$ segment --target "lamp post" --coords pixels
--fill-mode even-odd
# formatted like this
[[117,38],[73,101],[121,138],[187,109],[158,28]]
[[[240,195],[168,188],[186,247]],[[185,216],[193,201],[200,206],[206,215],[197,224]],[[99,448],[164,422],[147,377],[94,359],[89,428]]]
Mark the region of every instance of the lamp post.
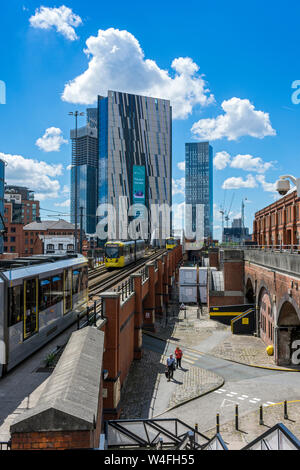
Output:
[[78,200],[78,193],[77,184],[78,186],[77,177],[78,162],[77,159],[78,158],[77,151],[77,138],[78,120],[78,116],[84,116],[85,112],[80,112],[76,110],[75,112],[69,112],[69,115],[75,117],[75,143],[74,150],[75,156],[73,153],[72,158],[72,166],[75,167],[75,208],[74,212],[75,220],[75,253],[79,252],[78,251],[77,230],[78,222],[77,218],[78,218],[77,212]]

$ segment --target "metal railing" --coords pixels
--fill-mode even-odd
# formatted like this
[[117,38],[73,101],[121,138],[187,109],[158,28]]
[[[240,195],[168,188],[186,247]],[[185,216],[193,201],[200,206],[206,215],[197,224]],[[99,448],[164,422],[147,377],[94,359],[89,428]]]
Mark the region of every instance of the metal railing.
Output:
[[130,419],[110,420],[105,422],[105,432],[107,448],[135,448],[139,447],[145,449],[164,449],[168,448],[174,449],[196,449],[200,450],[203,446],[209,442],[209,438],[200,432],[195,428],[193,428],[180,420],[175,418],[156,418],[152,419]]
[[0,441],[0,451],[5,450],[11,450],[11,441]]
[[243,250],[248,250],[246,251],[252,250],[270,252],[282,252],[296,254],[300,254],[300,245],[285,245],[281,244],[282,245],[229,245],[220,245],[221,250],[222,249]]
[[81,315],[77,314],[77,330],[78,330],[87,326],[92,326],[92,325],[96,326],[97,320],[100,319],[104,320],[105,318],[103,311],[103,300],[102,297],[99,301],[94,301],[94,304],[91,306],[87,306],[85,314]]

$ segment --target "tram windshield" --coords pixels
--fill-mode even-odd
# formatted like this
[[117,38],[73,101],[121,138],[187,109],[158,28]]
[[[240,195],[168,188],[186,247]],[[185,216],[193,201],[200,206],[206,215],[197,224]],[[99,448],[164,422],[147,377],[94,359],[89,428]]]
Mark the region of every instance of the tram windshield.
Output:
[[111,259],[114,258],[118,258],[119,256],[119,246],[117,245],[106,245],[105,250],[105,255],[106,257]]

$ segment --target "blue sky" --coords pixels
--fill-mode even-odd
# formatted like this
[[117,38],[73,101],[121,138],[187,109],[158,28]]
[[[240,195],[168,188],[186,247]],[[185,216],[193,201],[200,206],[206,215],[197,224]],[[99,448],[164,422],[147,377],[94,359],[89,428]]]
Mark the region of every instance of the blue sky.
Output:
[[184,142],[210,140],[216,157],[214,170],[215,236],[219,238],[221,221],[218,211],[225,198],[225,210],[229,207],[234,192],[231,218],[240,214],[242,198],[247,198],[246,223],[251,229],[254,212],[272,202],[277,197],[272,185],[281,174],[291,173],[299,176],[299,128],[300,104],[292,103],[292,83],[300,79],[299,30],[300,2],[220,1],[159,2],[155,0],[150,4],[136,1],[110,3],[93,1],[45,2],[25,0],[6,2],[0,20],[1,58],[0,79],[6,83],[7,92],[6,105],[0,105],[0,156],[8,161],[7,180],[11,183],[25,184],[33,188],[41,199],[42,218],[54,217],[56,210],[66,219],[70,173],[67,168],[71,159],[69,131],[73,123],[67,112],[77,109],[84,112],[92,97],[109,88],[169,98],[174,107],[173,134],[173,158],[174,202],[181,203],[184,198],[184,172],[177,164],[184,161]]

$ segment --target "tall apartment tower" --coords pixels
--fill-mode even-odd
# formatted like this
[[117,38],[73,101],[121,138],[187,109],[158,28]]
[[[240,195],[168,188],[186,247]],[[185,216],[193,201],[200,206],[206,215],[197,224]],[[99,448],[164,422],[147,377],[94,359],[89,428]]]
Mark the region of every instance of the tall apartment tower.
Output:
[[4,184],[5,164],[0,158],[0,254],[2,254],[4,249],[3,236],[5,227],[4,226]]
[[209,142],[202,142],[200,143],[185,143],[185,174],[186,172],[185,200],[186,204],[190,204],[192,208],[191,217],[192,231],[196,233],[196,208],[197,204],[202,204],[204,207],[204,238],[213,237],[213,149]]
[[71,180],[71,222],[75,224],[75,191],[76,171],[77,173],[77,222],[79,227],[80,221],[80,208],[83,207],[83,230],[87,233],[94,234],[96,230],[96,218],[98,191],[98,151],[97,118],[97,108],[89,108],[87,111],[87,121],[85,126],[77,129],[77,138],[76,135],[76,130],[71,130],[70,135],[72,142],[72,157]]
[[[139,202],[150,209],[152,204],[168,204],[171,208],[172,200],[172,109],[168,100],[154,98],[113,91],[108,91],[108,97],[98,97],[98,123],[99,159],[99,181],[98,204],[109,203],[116,209],[118,219],[120,196],[127,200],[128,207]],[[150,238],[151,227],[148,222],[148,229],[144,231],[143,239]],[[117,238],[121,238],[118,223],[115,232]],[[154,239],[160,239],[159,233],[155,233]],[[160,227],[163,219],[160,213]],[[172,222],[170,217],[170,225],[170,230]],[[142,220],[144,215],[140,213]]]

